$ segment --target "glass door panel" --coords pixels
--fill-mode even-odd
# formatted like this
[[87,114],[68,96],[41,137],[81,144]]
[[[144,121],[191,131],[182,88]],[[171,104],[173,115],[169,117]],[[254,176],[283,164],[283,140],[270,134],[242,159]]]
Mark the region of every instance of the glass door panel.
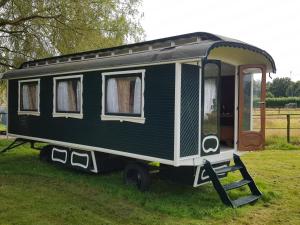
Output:
[[201,152],[202,156],[206,155],[217,154],[220,152],[219,136],[220,116],[220,98],[219,94],[220,90],[219,86],[220,78],[220,61],[214,60],[208,60],[203,63],[202,78],[202,115]]
[[265,98],[266,86],[265,67],[262,65],[252,66],[254,65],[246,65],[240,67],[240,71],[239,100],[239,136],[238,145],[240,150],[253,150],[258,149],[263,147],[264,143],[265,133],[264,129],[265,125]]

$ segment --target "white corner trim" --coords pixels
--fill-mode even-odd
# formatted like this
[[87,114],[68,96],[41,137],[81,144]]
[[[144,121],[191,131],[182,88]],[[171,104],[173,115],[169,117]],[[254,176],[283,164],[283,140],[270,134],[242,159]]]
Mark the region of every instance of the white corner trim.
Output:
[[94,168],[91,170],[91,172],[98,173],[98,168],[96,159],[95,154],[95,152],[93,151],[91,151],[91,154],[93,165]]
[[[77,74],[79,75],[71,75],[65,76],[53,77],[53,111],[52,116],[55,117],[73,118],[82,119],[83,117],[83,75],[81,74]],[[75,78],[80,78],[80,82],[81,88],[80,86],[81,96],[81,101],[80,112],[78,113],[60,112],[56,112],[56,81],[59,80],[73,79]]]
[[199,63],[200,67],[199,65],[199,116],[198,122],[199,120],[198,135],[198,156],[201,156],[201,149],[202,135],[202,62],[201,59]]
[[[77,166],[82,168],[87,169],[89,164],[89,155],[86,153],[80,153],[73,151],[72,150],[71,157],[71,165],[73,166]],[[80,157],[85,157],[86,159],[86,165],[80,163],[74,162],[74,158],[73,160],[74,155],[76,155]]]
[[[26,80],[19,80],[18,83],[18,110],[17,114],[20,115],[28,115],[39,116],[40,114],[40,79],[30,79]],[[21,84],[23,83],[27,83],[30,82],[36,82],[38,83],[37,88],[37,96],[38,100],[37,105],[37,111],[31,111],[21,110]],[[7,100],[8,102],[8,99]]]
[[180,155],[180,126],[181,106],[181,63],[176,63],[175,66],[175,100],[174,127],[174,162],[175,166],[178,166],[179,165]]
[[239,90],[239,83],[238,68],[239,67],[235,66],[235,92],[234,109],[234,148],[236,152],[238,147],[237,145],[238,139],[238,119],[239,111],[238,113]]
[[101,115],[101,120],[106,121],[118,121],[122,122],[126,121],[128,122],[139,123],[144,124],[145,122],[145,118],[143,117],[133,117],[127,116],[111,115]]
[[[118,121],[122,122],[124,121],[144,124],[145,122],[144,111],[144,107],[145,101],[144,103],[145,79],[145,74],[146,70],[144,69],[140,69],[142,70],[129,70],[123,71],[105,72],[101,74],[102,76],[102,103],[101,116],[101,120],[106,121]],[[105,114],[105,110],[106,104],[105,105],[106,93],[106,88],[105,84],[106,80],[106,76],[122,75],[126,75],[127,74],[140,74],[142,75],[141,79],[142,83],[142,91],[141,96],[142,94],[141,107],[141,115],[139,116],[129,116],[115,115]]]
[[[54,148],[53,147],[52,152],[51,156],[53,162],[54,161],[60,162],[65,164],[67,160],[67,151],[65,150]],[[55,150],[57,152],[64,153],[65,155],[65,159],[63,160],[59,158],[54,158],[54,154]]]
[[201,166],[197,166],[196,172],[194,180],[193,187],[197,187],[198,185],[199,174],[200,172]]

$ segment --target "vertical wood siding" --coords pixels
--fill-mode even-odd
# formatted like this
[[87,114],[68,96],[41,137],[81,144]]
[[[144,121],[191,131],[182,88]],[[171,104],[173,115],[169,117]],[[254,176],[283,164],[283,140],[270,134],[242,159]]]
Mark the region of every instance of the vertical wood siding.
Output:
[[199,67],[194,65],[182,64],[181,87],[181,110],[180,143],[180,157],[184,157],[198,154],[198,148],[199,126]]

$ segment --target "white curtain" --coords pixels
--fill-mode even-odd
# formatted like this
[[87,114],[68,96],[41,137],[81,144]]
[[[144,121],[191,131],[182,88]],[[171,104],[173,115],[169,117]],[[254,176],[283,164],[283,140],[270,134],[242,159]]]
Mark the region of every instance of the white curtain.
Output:
[[204,119],[208,119],[208,115],[206,114],[209,114],[214,111],[214,101],[215,101],[217,96],[216,95],[216,79],[205,79],[204,88]]
[[23,85],[22,88],[22,109],[27,110],[31,109],[30,108],[29,97],[29,89],[28,85]]
[[107,85],[106,101],[107,103],[107,111],[110,113],[117,113],[119,112],[118,97],[118,90],[117,83],[116,79],[112,78],[114,79],[109,79]]
[[57,94],[56,98],[57,100],[57,111],[69,111],[70,106],[69,105],[68,85],[68,82],[66,81],[59,81],[57,87]]
[[141,80],[138,76],[135,81],[134,97],[134,101],[133,110],[135,114],[140,114],[141,112],[141,87],[142,89],[141,84]]
[[77,108],[76,109],[79,113],[81,109],[81,87],[79,79],[77,82],[76,93],[77,104],[76,105]]

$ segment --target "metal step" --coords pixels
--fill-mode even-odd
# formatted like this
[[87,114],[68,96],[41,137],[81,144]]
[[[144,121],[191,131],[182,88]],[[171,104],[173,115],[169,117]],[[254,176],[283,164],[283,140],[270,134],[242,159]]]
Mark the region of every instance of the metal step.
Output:
[[234,165],[236,166],[228,166],[223,168],[217,169],[214,170],[216,174],[220,174],[229,172],[233,172],[242,168],[242,166],[238,166]]
[[227,184],[223,186],[225,190],[226,191],[238,188],[248,184],[252,181],[248,180],[243,179],[243,180],[238,181],[231,183]]
[[248,204],[257,200],[261,197],[260,196],[254,195],[250,195],[248,196],[242,197],[233,201],[232,202],[233,207],[235,207],[235,208],[243,205]]

